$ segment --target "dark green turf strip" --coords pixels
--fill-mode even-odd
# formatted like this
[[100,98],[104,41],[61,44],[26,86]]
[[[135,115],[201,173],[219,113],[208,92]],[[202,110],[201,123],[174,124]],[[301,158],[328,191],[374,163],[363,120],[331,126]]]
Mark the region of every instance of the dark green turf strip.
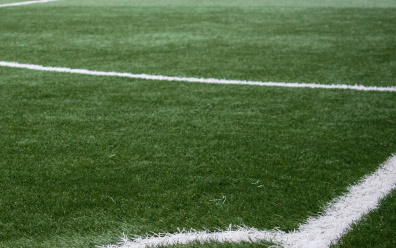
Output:
[[[295,228],[309,216],[321,211],[323,206],[364,175],[374,170],[396,150],[396,95],[391,93],[188,84],[62,74],[6,68],[0,68],[0,189],[0,247],[88,247],[116,242],[121,234],[143,234],[153,232],[174,232],[179,228],[214,229],[241,224],[263,229],[279,228],[286,231]],[[0,60],[95,70],[249,80],[353,84],[395,86],[396,23],[394,1],[281,1],[190,1],[76,1],[72,0],[13,8],[0,8]],[[382,219],[394,220],[392,196],[385,203],[385,209],[375,213],[342,242],[346,244],[376,244],[380,238],[385,247],[392,244],[393,227],[377,223]],[[219,245],[219,247],[245,247],[241,245]]]
[[[179,228],[209,228],[226,227],[230,224],[243,224],[263,229],[279,227],[283,230],[292,230],[309,216],[321,210],[324,205],[364,175],[372,171],[395,150],[395,95],[391,93],[269,88],[262,87],[195,85],[180,83],[169,83],[38,72],[2,68],[0,122],[3,135],[0,154],[2,201],[2,239],[5,244],[18,244],[18,238],[25,238],[24,242],[38,244],[45,241],[54,246],[78,234],[77,241],[104,243],[94,239],[100,235],[104,239],[115,233],[143,234],[150,232],[172,232]],[[225,196],[226,202],[214,201]]]

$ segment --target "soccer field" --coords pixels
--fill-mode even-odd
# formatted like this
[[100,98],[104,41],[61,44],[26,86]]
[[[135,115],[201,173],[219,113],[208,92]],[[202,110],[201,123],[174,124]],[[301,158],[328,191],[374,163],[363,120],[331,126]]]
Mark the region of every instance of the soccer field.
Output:
[[[196,0],[78,0],[40,1],[0,0],[0,203],[0,247],[121,247],[121,238],[125,237],[124,247],[143,247],[144,243],[175,247],[334,247],[396,247],[396,89],[396,0],[323,0]],[[191,239],[190,243],[165,245],[173,240],[182,243]],[[336,217],[326,222],[326,215]]]

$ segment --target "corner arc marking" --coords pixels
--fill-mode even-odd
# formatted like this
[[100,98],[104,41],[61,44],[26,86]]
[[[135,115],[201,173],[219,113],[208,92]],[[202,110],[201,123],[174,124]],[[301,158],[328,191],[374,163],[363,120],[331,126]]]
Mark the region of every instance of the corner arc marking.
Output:
[[350,230],[352,224],[357,222],[366,214],[378,207],[380,201],[396,188],[396,154],[394,154],[373,173],[365,177],[356,185],[350,187],[349,192],[331,202],[324,211],[323,214],[315,218],[310,218],[297,229],[293,232],[287,233],[275,230],[266,230],[262,231],[254,228],[241,227],[236,230],[229,229],[225,231],[215,232],[198,231],[194,230],[184,232],[163,234],[151,237],[140,237],[130,240],[126,237],[122,238],[121,242],[117,245],[103,246],[109,248],[142,248],[180,244],[187,244],[193,242],[208,242],[212,241],[237,243],[242,242],[251,242],[268,241],[276,243],[285,248],[327,248],[336,242],[346,233]]

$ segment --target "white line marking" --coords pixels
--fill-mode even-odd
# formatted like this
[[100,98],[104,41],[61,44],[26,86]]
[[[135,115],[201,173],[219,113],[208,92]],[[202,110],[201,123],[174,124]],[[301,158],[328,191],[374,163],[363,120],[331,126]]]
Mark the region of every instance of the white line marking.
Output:
[[139,74],[112,72],[95,71],[84,69],[75,69],[59,67],[51,67],[39,65],[25,64],[14,62],[0,61],[0,66],[44,71],[59,72],[80,74],[102,76],[124,77],[129,78],[164,81],[175,81],[199,83],[220,84],[250,85],[267,86],[287,87],[302,88],[310,88],[333,89],[347,89],[365,91],[389,91],[396,92],[396,86],[388,87],[381,87],[357,85],[341,85],[335,84],[331,85],[304,83],[291,83],[269,82],[250,81],[230,80],[223,79],[203,78],[181,77],[176,77],[156,75]]
[[322,215],[316,218],[311,218],[304,224],[300,226],[298,232],[287,234],[284,242],[288,245],[285,247],[327,247],[338,240],[344,234],[349,230],[350,226],[360,220],[366,214],[377,207],[380,201],[394,189],[396,188],[396,154],[390,158],[376,171],[372,174],[366,177],[358,184],[350,188],[348,193],[330,203]]
[[42,3],[57,1],[60,1],[58,0],[36,0],[38,1],[33,1],[21,2],[5,4],[0,5],[0,7],[5,7],[18,6],[31,4]]
[[21,2],[5,4],[1,4],[0,7],[5,7],[18,6],[31,4],[42,3],[57,1],[60,1],[58,0],[38,0],[36,1],[31,1]]
[[288,233],[276,230],[270,231],[262,231],[252,228],[243,227],[236,230],[229,229],[225,231],[215,232],[198,231],[194,230],[187,232],[160,234],[153,237],[138,237],[132,240],[125,237],[118,245],[111,245],[106,247],[119,248],[139,248],[164,245],[185,244],[196,241],[201,242],[210,242],[210,241],[239,243],[240,242],[257,242],[266,240],[276,243],[285,248],[326,248],[335,243],[351,228],[351,225],[357,222],[365,215],[374,209],[378,207],[379,202],[394,189],[396,188],[396,154],[390,158],[374,173],[363,178],[360,183],[350,187],[349,192],[331,202],[325,210],[322,215],[310,219],[299,227],[296,231]]

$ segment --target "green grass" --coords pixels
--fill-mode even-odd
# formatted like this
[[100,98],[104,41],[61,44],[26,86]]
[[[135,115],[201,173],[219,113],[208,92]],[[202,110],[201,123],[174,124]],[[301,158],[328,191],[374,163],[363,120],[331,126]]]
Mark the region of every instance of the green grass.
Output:
[[[42,5],[26,6],[22,8],[8,8],[6,14],[1,16],[1,52],[3,60],[67,67],[179,76],[207,77],[265,81],[353,84],[392,86],[395,80],[396,63],[395,30],[395,9],[371,8],[319,8],[297,7],[293,8],[275,7],[238,7],[226,6],[222,7],[152,6],[122,6],[108,7],[98,6],[74,7],[65,0],[63,7],[49,7]],[[25,16],[31,16],[28,21]]]
[[[0,142],[0,209],[0,247],[90,247],[117,242],[120,234],[139,235],[154,232],[175,232],[179,228],[210,229],[225,228],[230,224],[289,231],[322,210],[326,203],[346,191],[347,187],[374,170],[396,150],[396,94],[389,92],[370,92],[178,83],[137,80],[32,71],[0,67],[0,127],[2,131]],[[306,1],[296,4],[289,1],[276,2],[206,1],[172,1],[171,5],[149,1],[101,1],[61,1],[52,3],[0,9],[0,60],[107,71],[267,81],[308,82],[394,86],[396,67],[395,8],[371,8],[374,4],[367,1],[324,2]],[[383,240],[384,247],[393,242],[394,225],[382,225],[377,221],[395,219],[393,194],[378,211],[368,217],[373,222],[358,224],[371,229],[362,233],[359,226],[341,241],[344,247],[357,242],[376,242]],[[258,244],[210,244],[209,247],[252,247]],[[393,1],[378,1],[376,7],[393,7]]]
[[395,247],[396,245],[395,231],[396,229],[396,193],[394,190],[393,193],[389,196],[381,203],[381,207],[371,213],[367,216],[359,223],[353,226],[352,231],[346,235],[340,240],[339,244],[334,246],[334,248],[352,247],[381,247],[385,248],[390,247]]
[[0,0],[0,4],[7,4],[11,3],[24,2],[24,0],[15,0],[17,1],[9,0]]
[[378,0],[374,2],[369,0],[325,0],[321,1],[313,0],[301,0],[297,1],[289,0],[259,0],[261,1],[253,0],[247,0],[243,1],[239,0],[230,0],[226,1],[220,0],[201,0],[197,1],[193,0],[134,0],[115,0],[111,2],[104,0],[87,0],[83,1],[75,0],[69,0],[57,3],[57,6],[62,5],[71,6],[69,5],[78,6],[115,6],[119,5],[124,6],[167,6],[177,7],[181,6],[194,7],[208,6],[213,7],[218,7],[231,6],[240,8],[254,6],[266,7],[270,6],[294,8],[299,7],[321,7],[325,8],[329,7],[334,8],[389,8],[396,7],[396,3],[392,0]]

